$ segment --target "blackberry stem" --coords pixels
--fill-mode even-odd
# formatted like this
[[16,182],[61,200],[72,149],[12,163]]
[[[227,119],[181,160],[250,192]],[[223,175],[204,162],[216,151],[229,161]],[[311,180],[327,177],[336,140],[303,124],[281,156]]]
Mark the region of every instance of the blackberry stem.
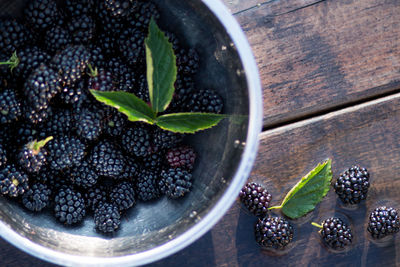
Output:
[[268,210],[279,209],[280,209],[284,206],[275,206],[268,208]]
[[91,66],[90,62],[87,66],[88,66],[89,70],[90,71],[89,76],[93,77],[97,77],[98,75],[98,70],[96,66],[93,70],[92,64]]
[[323,229],[323,226],[317,223],[313,222],[311,224],[316,227],[321,228],[319,229]]
[[17,54],[16,50],[12,55],[10,59],[9,60],[4,62],[0,62],[0,65],[9,65],[9,67],[11,71],[12,72],[14,68],[15,68],[19,65],[20,61],[20,60],[17,55]]
[[40,152],[40,149],[46,145],[47,143],[53,139],[53,136],[50,136],[43,140],[39,141],[35,140],[28,145],[36,154]]

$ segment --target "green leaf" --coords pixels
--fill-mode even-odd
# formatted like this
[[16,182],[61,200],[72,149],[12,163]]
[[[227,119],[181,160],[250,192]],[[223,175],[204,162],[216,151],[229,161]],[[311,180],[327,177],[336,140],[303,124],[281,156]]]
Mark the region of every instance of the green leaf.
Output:
[[217,125],[222,119],[226,117],[226,115],[215,114],[207,113],[177,113],[175,114],[171,114],[163,115],[157,118],[156,123],[162,129],[178,133],[194,133],[198,131],[208,129],[212,127]]
[[157,113],[165,111],[172,100],[173,94],[175,89],[174,84],[176,80],[177,74],[176,57],[173,50],[172,45],[168,40],[164,33],[160,30],[155,21],[152,18],[149,27],[149,34],[145,41],[146,53],[147,75],[148,86],[150,99],[153,111]]
[[99,101],[107,105],[115,108],[127,116],[129,120],[134,122],[138,121],[145,122],[150,124],[154,123],[156,117],[154,113],[150,107],[141,99],[137,97],[133,94],[121,91],[109,92],[105,92],[93,90],[90,90],[93,96]]
[[284,199],[280,207],[273,207],[269,209],[281,208],[283,213],[287,216],[293,219],[299,218],[303,216],[314,209],[316,205],[320,202],[327,193],[329,191],[332,177],[331,165],[331,161],[330,159],[323,163],[320,164],[299,181],[289,192]]

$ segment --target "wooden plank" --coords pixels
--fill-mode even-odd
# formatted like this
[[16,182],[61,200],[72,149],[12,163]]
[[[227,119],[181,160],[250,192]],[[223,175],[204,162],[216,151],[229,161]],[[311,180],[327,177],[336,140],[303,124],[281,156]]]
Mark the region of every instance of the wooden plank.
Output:
[[400,87],[400,2],[396,0],[374,0],[350,1],[313,1],[292,10],[289,4],[284,5],[282,1],[267,3],[258,8],[239,13],[236,17],[245,31],[252,46],[260,70],[263,87],[264,105],[264,125],[268,127],[308,116],[394,91]]

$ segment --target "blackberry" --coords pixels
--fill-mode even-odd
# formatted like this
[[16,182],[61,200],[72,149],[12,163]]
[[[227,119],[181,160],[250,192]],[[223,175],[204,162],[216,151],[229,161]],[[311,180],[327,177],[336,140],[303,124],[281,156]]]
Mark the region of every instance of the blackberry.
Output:
[[48,121],[43,124],[39,127],[41,134],[41,135],[45,135],[49,136],[51,135],[56,136],[65,135],[69,133],[74,129],[75,125],[74,117],[73,117],[72,113],[69,109],[57,108],[59,109],[54,108],[51,116],[48,120]]
[[32,141],[41,137],[39,132],[36,126],[30,123],[25,121],[21,121],[21,122],[13,124],[13,127],[11,135],[12,135],[12,141],[9,141],[14,144],[19,148],[28,143]]
[[73,17],[71,21],[67,24],[68,29],[71,34],[74,44],[88,44],[94,37],[95,28],[96,26],[94,21],[91,16],[85,15],[84,15],[77,17]]
[[80,101],[84,91],[87,89],[86,86],[86,81],[84,79],[77,81],[75,84],[71,85],[64,85],[61,90],[61,93],[57,95],[57,101],[63,104],[74,104],[79,102]]
[[49,205],[50,201],[51,191],[48,187],[47,185],[39,183],[34,183],[25,193],[22,197],[22,203],[24,207],[31,211],[38,212],[42,210]]
[[45,52],[39,48],[35,46],[29,46],[22,49],[18,50],[16,54],[17,54],[19,63],[12,71],[15,76],[22,80],[26,80],[32,72],[34,70],[38,68],[42,64],[47,64],[51,59],[50,55]]
[[117,110],[113,108],[107,108],[105,117],[104,130],[110,137],[117,137],[121,136],[125,126],[127,123],[127,117],[123,114]]
[[148,87],[147,78],[145,74],[142,74],[139,76],[137,88],[134,93],[135,93],[135,95],[147,103],[150,103],[150,99]]
[[153,133],[153,141],[155,146],[161,149],[168,149],[174,147],[182,141],[184,136],[183,134],[175,133],[169,131],[163,130],[160,128],[156,128]]
[[10,197],[17,197],[23,195],[28,188],[29,190],[28,177],[25,173],[20,171],[15,165],[11,164],[4,166],[6,167],[0,170],[0,191],[2,195],[7,195]]
[[368,230],[373,238],[379,239],[384,237],[390,235],[397,233],[400,229],[400,217],[398,214],[397,210],[391,207],[382,206],[377,208],[372,212],[369,217],[369,222],[367,230]]
[[78,17],[84,15],[90,15],[94,9],[94,0],[66,0],[65,2],[65,6],[66,10],[70,17]]
[[54,183],[59,177],[60,176],[59,171],[52,170],[49,166],[46,165],[42,167],[38,173],[34,173],[30,174],[30,181],[34,183],[41,183],[49,185],[54,185]]
[[27,80],[24,87],[24,92],[27,100],[30,104],[34,111],[40,112],[39,111],[47,109],[50,103],[50,101],[55,95],[61,91],[61,88],[58,82],[58,77],[56,73],[51,69],[42,63],[38,68],[33,71]]
[[100,203],[104,203],[108,201],[107,197],[108,193],[105,187],[101,185],[96,185],[96,186],[89,188],[85,192],[84,196],[86,205],[87,208],[93,211],[95,211],[97,207]]
[[70,45],[55,55],[52,60],[51,65],[57,72],[60,75],[63,85],[71,85],[75,83],[82,78],[85,71],[90,58],[90,54],[84,46],[80,45]]
[[57,25],[54,26],[48,29],[45,35],[45,43],[47,51],[48,51],[52,54],[56,53],[58,51],[65,49],[67,46],[72,44],[72,38],[70,32],[62,27]]
[[51,118],[52,110],[51,106],[47,106],[47,104],[45,104],[39,109],[35,109],[34,107],[30,106],[31,104],[26,101],[25,100],[23,105],[24,107],[23,114],[26,120],[31,123],[33,124],[37,124],[45,122],[50,116]]
[[118,209],[116,205],[109,203],[103,203],[98,206],[94,213],[94,219],[96,227],[100,232],[107,233],[112,233],[116,231],[119,227],[121,223],[120,214]]
[[118,43],[116,38],[105,33],[101,33],[97,38],[97,44],[102,50],[104,54],[109,56],[113,56],[115,55],[118,48],[115,47],[117,44]]
[[193,148],[190,147],[185,145],[182,145],[171,149],[167,151],[166,156],[167,161],[170,167],[173,168],[180,168],[184,169],[191,170],[193,169],[196,157],[196,153],[194,152]]
[[28,4],[25,9],[25,18],[27,22],[34,30],[39,31],[44,31],[56,23],[59,16],[59,14],[55,0],[33,0],[28,2]]
[[74,137],[63,136],[59,136],[48,143],[47,147],[48,153],[49,151],[48,162],[50,167],[55,170],[62,170],[71,167],[75,166],[79,166],[84,156],[85,145],[78,139]]
[[146,125],[139,123],[135,123],[137,124],[132,124],[132,126],[126,129],[126,130],[121,137],[122,139],[122,146],[126,153],[139,157],[144,157],[148,155],[152,152],[151,137],[151,133],[149,129]]
[[139,0],[139,5],[136,9],[136,10],[132,15],[129,21],[130,27],[133,28],[139,29],[143,32],[147,33],[151,18],[155,19],[156,21],[159,19],[160,15],[158,10],[154,3],[147,1],[140,2]]
[[19,153],[17,157],[18,163],[26,172],[31,173],[35,173],[39,172],[41,168],[46,162],[47,151],[43,148],[49,141],[53,139],[53,137],[49,137],[44,140],[39,141],[35,140],[25,145]]
[[83,220],[86,214],[85,202],[83,198],[80,193],[76,191],[69,187],[63,187],[65,188],[60,188],[54,200],[55,204],[54,210],[55,218],[60,222],[67,225],[77,224]]
[[119,211],[123,211],[128,209],[134,206],[136,202],[135,198],[134,185],[129,182],[121,182],[113,187],[111,190],[110,195],[110,199],[113,204],[117,207],[118,207]]
[[175,91],[170,105],[167,110],[167,111],[176,112],[181,112],[185,111],[183,106],[188,100],[195,90],[194,82],[191,76],[178,75],[175,84]]
[[148,201],[156,199],[160,197],[160,192],[158,184],[158,179],[157,175],[153,172],[148,170],[142,170],[138,177],[137,178],[135,188],[136,186],[136,192],[138,199],[144,201]]
[[358,166],[353,166],[340,175],[340,176],[336,181],[334,185],[335,191],[344,204],[357,204],[366,198],[370,184],[369,181],[369,174],[366,168],[361,168]]
[[103,51],[101,47],[94,44],[89,44],[88,49],[90,53],[90,57],[89,64],[94,68],[103,68],[105,65],[105,55],[104,57]]
[[174,169],[169,169],[168,171],[164,170],[161,173],[161,178],[159,182],[159,187],[162,193],[166,194],[169,198],[176,199],[182,197],[188,193],[189,193],[192,186],[192,174],[186,171],[179,168]]
[[8,18],[2,18],[0,21],[0,50],[7,55],[10,55],[20,48],[24,46],[30,42],[32,42],[32,38],[29,31],[23,24],[18,21],[14,19]]
[[135,160],[128,157],[129,158],[125,158],[126,162],[125,167],[125,169],[122,175],[121,174],[121,179],[125,179],[131,181],[135,181],[140,172],[142,168],[142,166],[138,164]]
[[126,17],[133,13],[138,5],[138,2],[134,0],[101,0],[104,1],[104,5],[110,15],[114,17]]
[[144,41],[146,36],[139,30],[135,28],[128,28],[122,32],[118,41],[120,51],[126,63],[134,67],[139,62],[143,62],[145,59],[145,52]]
[[4,124],[13,122],[17,120],[22,116],[21,105],[21,104],[17,98],[15,91],[11,89],[5,89],[7,90],[0,91],[0,124]]
[[94,147],[90,155],[90,162],[97,172],[100,175],[117,179],[122,175],[125,167],[125,160],[123,156],[118,147],[109,141],[101,141]]
[[250,212],[257,216],[263,216],[267,215],[269,206],[272,199],[271,194],[262,185],[252,182],[247,184],[240,190],[239,196],[241,201]]
[[155,172],[159,174],[165,164],[165,151],[157,151],[152,153],[147,156],[142,158],[142,164],[145,169],[154,171]]
[[294,233],[293,226],[289,222],[282,218],[278,217],[266,217],[258,220],[255,226],[255,238],[257,243],[264,248],[283,249],[292,241]]
[[89,89],[97,90],[102,91],[115,91],[113,81],[112,73],[102,68],[101,69],[97,69],[97,68],[93,69],[91,65],[89,63],[88,67],[90,71],[89,75],[88,86]]
[[[113,80],[115,84],[119,84],[123,83],[124,87],[129,87],[134,86],[132,81],[136,80],[135,79],[131,74],[135,72],[125,64],[123,63],[122,59],[116,57],[112,57],[107,63],[105,68],[111,72],[112,74]],[[129,91],[129,89],[123,88],[121,89],[124,91]]]
[[321,225],[314,223],[311,224],[321,229],[319,232],[325,244],[330,247],[334,249],[342,249],[351,244],[353,236],[350,228],[345,222],[338,218],[334,217],[326,219]]
[[101,27],[100,28],[103,32],[113,36],[118,36],[125,27],[126,23],[126,19],[123,17],[116,17],[111,15],[107,10],[107,8],[104,1],[99,1],[96,14],[98,19],[98,22]]
[[0,168],[3,168],[7,163],[7,157],[6,150],[4,149],[2,144],[0,142]]
[[192,48],[188,50],[182,49],[180,49],[176,56],[177,58],[177,62],[176,62],[178,69],[178,73],[185,75],[193,75],[197,73],[199,66],[199,57],[196,51]]
[[218,93],[211,89],[202,89],[197,92],[193,93],[193,94],[188,100],[185,105],[185,110],[189,112],[212,113],[220,114],[222,112],[223,108],[223,102],[221,97]]
[[103,130],[103,115],[101,111],[93,111],[88,109],[84,109],[75,115],[76,128],[76,132],[78,136],[84,139],[91,141],[97,140],[101,134]]
[[78,166],[76,166],[72,168],[69,172],[70,178],[73,184],[86,189],[94,186],[97,182],[99,177],[96,171],[93,170],[92,167],[87,160],[85,160]]

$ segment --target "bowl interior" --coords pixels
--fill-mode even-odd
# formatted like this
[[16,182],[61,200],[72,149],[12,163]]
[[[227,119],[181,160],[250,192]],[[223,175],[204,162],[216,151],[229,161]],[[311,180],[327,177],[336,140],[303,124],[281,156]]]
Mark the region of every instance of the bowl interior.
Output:
[[[123,216],[121,228],[114,237],[106,237],[95,232],[92,216],[88,216],[81,225],[66,228],[54,220],[50,211],[37,215],[28,212],[19,205],[0,196],[0,220],[18,234],[40,245],[57,251],[75,255],[110,257],[136,254],[164,244],[182,234],[204,217],[222,196],[231,182],[242,158],[243,147],[241,143],[246,141],[248,128],[249,103],[248,88],[242,65],[235,47],[225,29],[206,6],[201,1],[155,0],[162,14],[159,25],[164,29],[174,32],[189,45],[198,51],[200,58],[200,71],[196,78],[197,88],[214,88],[224,98],[224,113],[232,115],[218,126],[187,138],[199,153],[194,173],[193,191],[181,200],[170,200],[165,197],[157,201],[148,203],[139,203],[129,212]],[[0,15],[9,15],[20,16],[25,0],[1,0],[0,5]]]

